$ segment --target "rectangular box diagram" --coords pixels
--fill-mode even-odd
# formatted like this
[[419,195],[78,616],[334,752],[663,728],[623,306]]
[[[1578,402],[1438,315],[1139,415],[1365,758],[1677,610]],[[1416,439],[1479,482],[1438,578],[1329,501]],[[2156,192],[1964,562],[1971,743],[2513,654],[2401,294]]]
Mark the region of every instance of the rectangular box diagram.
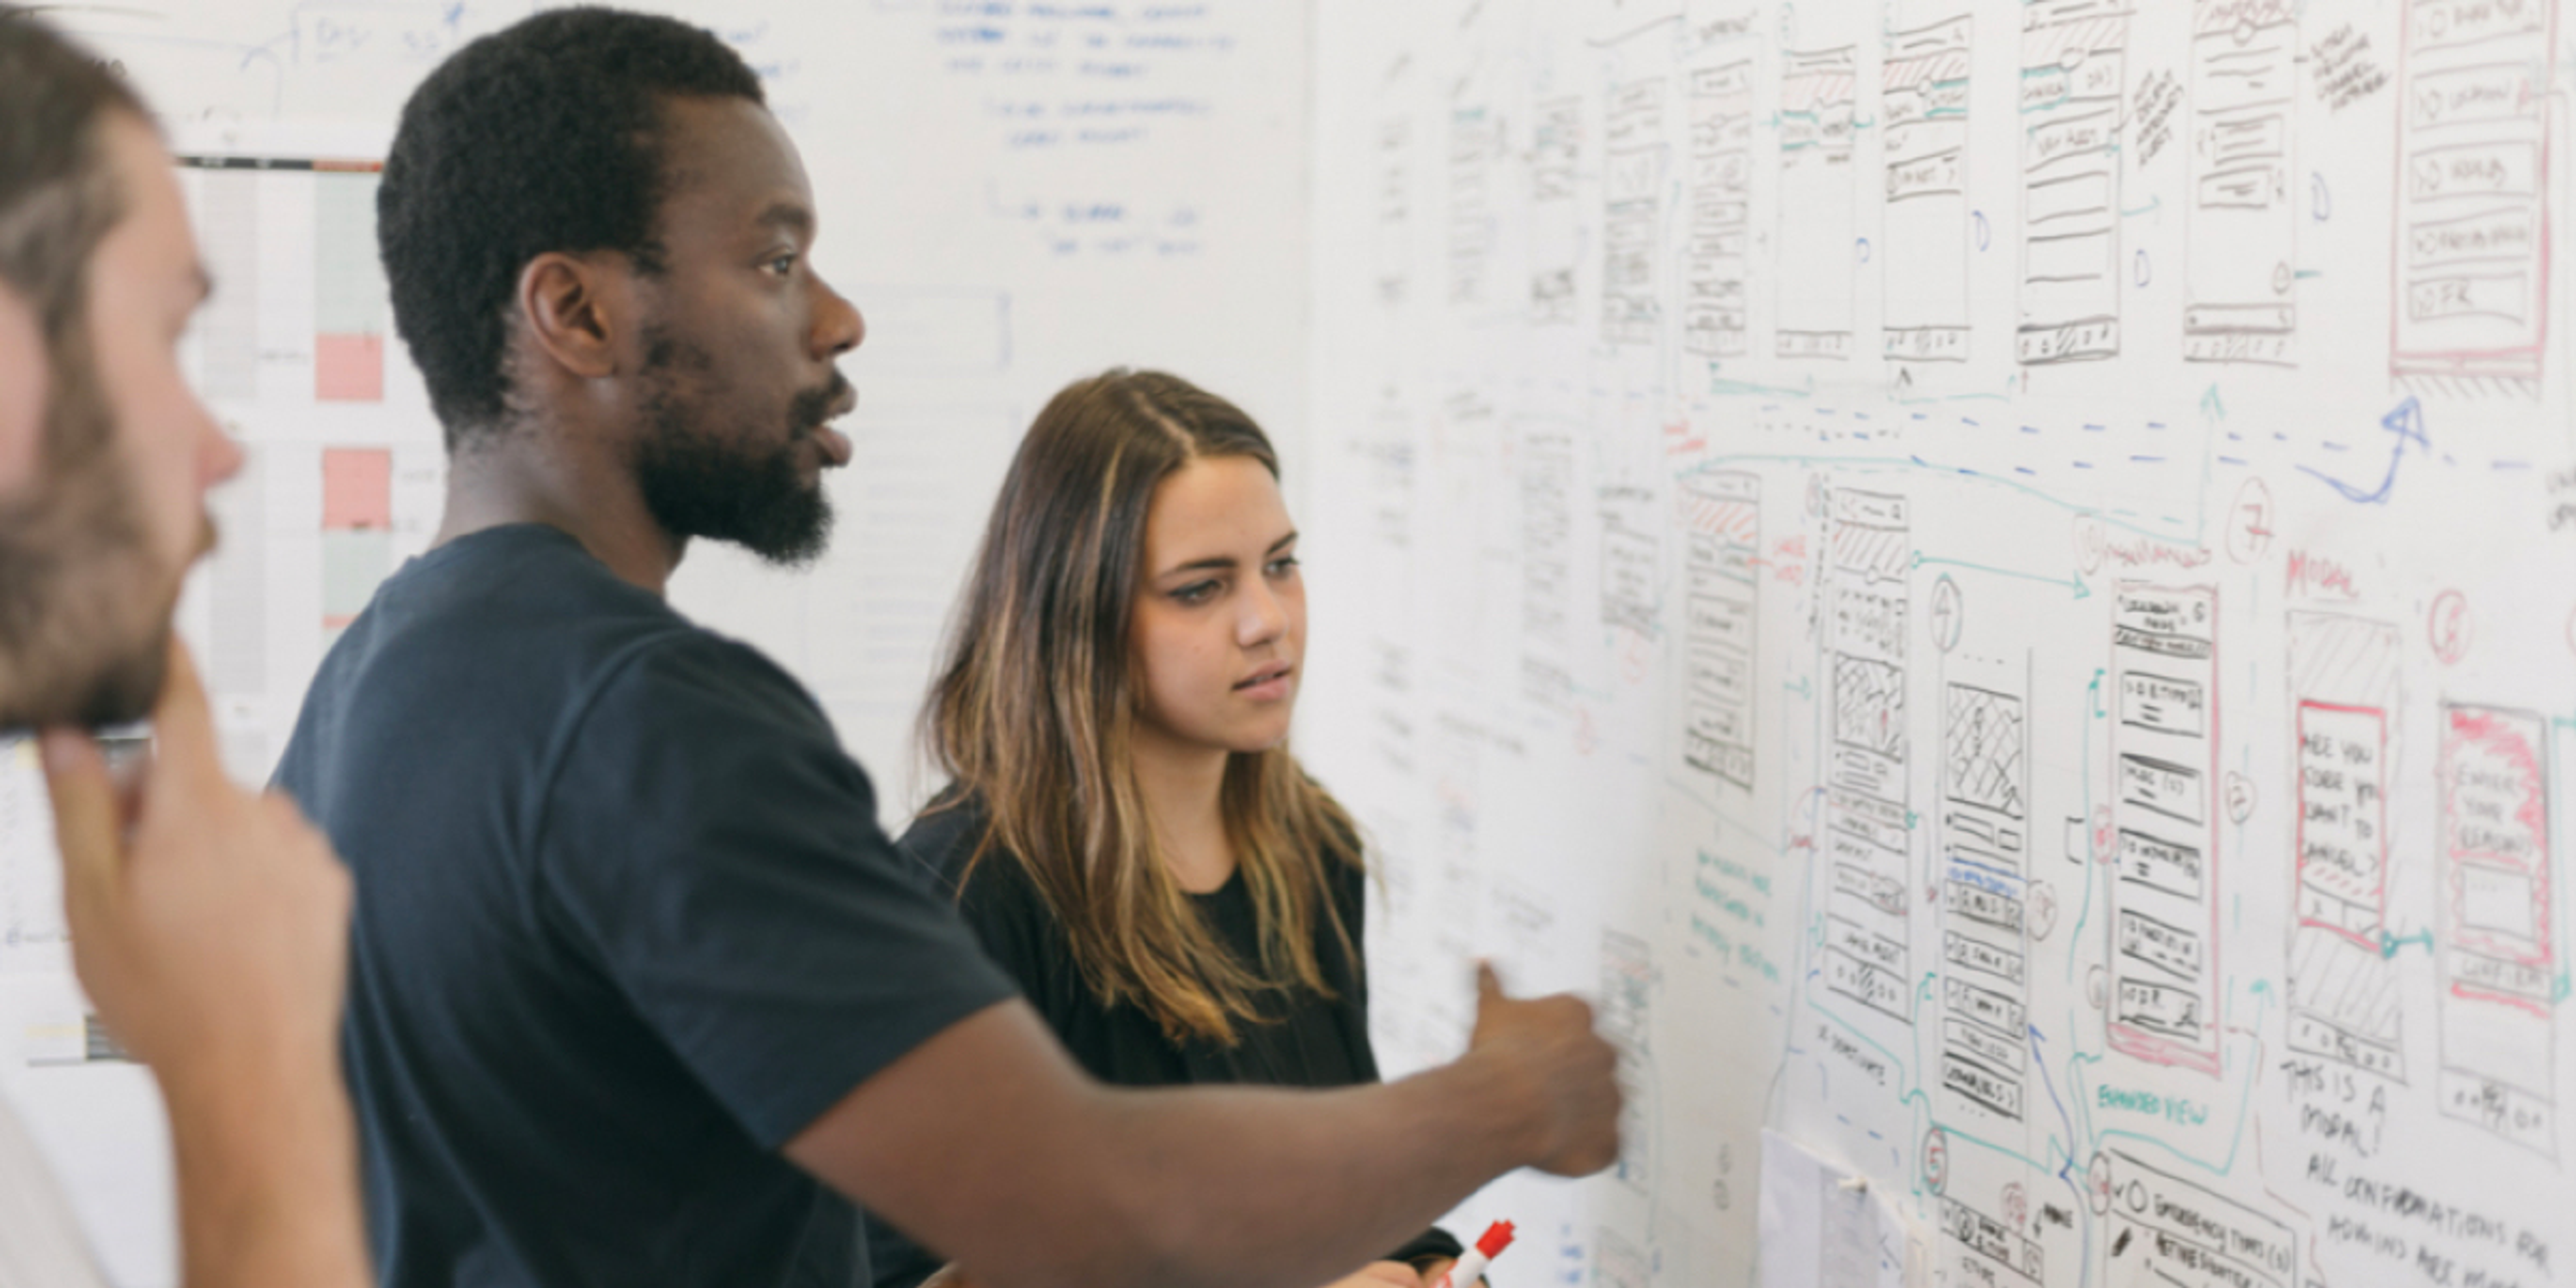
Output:
[[1941,1082],[1945,1089],[1998,1115],[2017,1120],[2023,1118],[2029,959],[2026,921],[2028,732],[2022,695],[1953,680],[1944,686],[1940,815],[1942,855],[1940,906],[1945,967]]
[[2184,356],[2187,361],[2288,365],[2295,322],[2295,211],[2292,196],[2293,129],[2299,30],[2291,0],[2196,0],[2192,46],[2188,271],[2189,300],[2184,313]]
[[1723,472],[1686,477],[1681,486],[1682,520],[1688,543],[1686,558],[1687,595],[1684,760],[1691,768],[1749,789],[1753,786],[1755,689],[1758,631],[1756,561],[1760,537],[1759,478],[1749,473]]
[[1820,842],[1831,873],[1826,970],[1829,988],[1909,1024],[1910,971],[1907,693],[1905,668],[1911,547],[1906,498],[1839,488],[1831,494],[1828,534],[1826,656],[1831,701],[1826,803],[1828,823]]
[[1687,350],[1711,358],[1743,357],[1749,350],[1749,318],[1747,300],[1751,152],[1754,106],[1751,62],[1740,61],[1690,74],[1691,134],[1683,330],[1682,343]]
[[1888,36],[1882,74],[1886,205],[1879,260],[1884,267],[1884,356],[1890,360],[1964,362],[1971,347],[1967,289],[1971,213],[1967,194],[1971,19],[1963,18]]
[[1605,260],[1602,313],[1604,342],[1614,344],[1652,345],[1658,340],[1663,313],[1660,232],[1669,148],[1666,131],[1666,82],[1650,78],[1620,86],[1613,91],[1608,120],[1602,232]]
[[1843,48],[1785,55],[1779,107],[1781,168],[1778,193],[1780,203],[1776,353],[1781,358],[1849,358],[1853,324],[1855,262],[1853,142],[1856,50]]
[[2122,263],[2120,241],[2121,139],[2129,15],[2110,0],[2036,0],[2025,5],[2018,107],[2021,128],[2022,224],[2017,362],[2033,365],[2108,358],[2119,353]]
[[2548,69],[2553,61],[2555,5],[2477,0],[2413,0],[2404,10],[2398,94],[2399,134],[2392,309],[2392,374],[2412,376],[2538,381],[2547,335],[2549,253],[2547,229]]
[[2217,594],[2209,587],[2170,588],[2123,582],[2116,595],[2113,637],[2115,842],[2111,937],[2110,1044],[2135,1058],[2216,1074],[2220,1071],[2217,846]]
[[2552,914],[2554,895],[2545,765],[2547,722],[2535,713],[2446,704],[2442,718],[2439,959],[2441,1066],[2438,1099],[2444,1112],[2546,1156],[2555,1156],[2553,991],[2557,964]]
[[2329,613],[2292,613],[2288,618],[2296,801],[2293,830],[2294,910],[2288,961],[2288,1046],[2402,1082],[2404,1072],[2398,975],[2383,948],[2387,934],[2389,832],[2387,804],[2394,775],[2391,712],[2397,705],[2401,645],[2394,626]]

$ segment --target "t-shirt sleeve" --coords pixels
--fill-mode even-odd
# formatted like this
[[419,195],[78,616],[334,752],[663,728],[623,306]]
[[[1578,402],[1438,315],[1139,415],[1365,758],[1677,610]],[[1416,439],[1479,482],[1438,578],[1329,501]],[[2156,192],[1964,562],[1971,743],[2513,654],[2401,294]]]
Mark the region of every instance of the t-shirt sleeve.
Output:
[[872,787],[800,685],[751,649],[700,632],[645,645],[604,683],[564,749],[533,838],[539,905],[580,951],[588,954],[717,1099],[766,1148],[781,1146],[866,1079],[957,1020],[1013,995],[928,873],[899,855],[878,824]]

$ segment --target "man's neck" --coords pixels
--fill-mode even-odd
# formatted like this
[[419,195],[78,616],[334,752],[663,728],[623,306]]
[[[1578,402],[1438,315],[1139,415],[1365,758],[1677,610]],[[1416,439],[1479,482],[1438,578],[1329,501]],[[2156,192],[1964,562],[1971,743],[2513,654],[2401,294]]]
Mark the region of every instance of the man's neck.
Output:
[[686,538],[672,535],[650,514],[630,466],[594,439],[525,426],[490,432],[451,453],[444,513],[434,546],[498,526],[536,522],[570,534],[620,578],[660,596],[685,552]]

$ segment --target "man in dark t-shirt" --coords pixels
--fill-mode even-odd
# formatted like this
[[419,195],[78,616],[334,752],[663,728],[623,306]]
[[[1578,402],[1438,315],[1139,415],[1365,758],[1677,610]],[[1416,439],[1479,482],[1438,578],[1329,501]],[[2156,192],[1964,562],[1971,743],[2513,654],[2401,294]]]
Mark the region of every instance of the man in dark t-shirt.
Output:
[[848,461],[849,442],[827,424],[855,401],[834,364],[864,336],[860,317],[810,266],[817,216],[801,163],[742,60],[707,33],[666,19],[582,8],[542,14],[460,50],[407,103],[379,192],[379,233],[397,322],[447,432],[451,469],[437,543],[390,578],[325,659],[277,778],[327,831],[357,879],[344,1055],[360,1116],[370,1243],[387,1286],[865,1283],[854,1199],[998,1288],[1045,1283],[1312,1288],[1392,1247],[1494,1175],[1521,1165],[1580,1175],[1616,1157],[1615,1063],[1579,1000],[1507,1000],[1487,973],[1470,1050],[1456,1063],[1394,1084],[1305,1093],[1239,1087],[1137,1092],[1105,1089],[1079,1071],[878,825],[870,788],[803,689],[756,653],[688,623],[662,599],[691,537],[725,539],[789,564],[819,552],[829,523],[821,471]]

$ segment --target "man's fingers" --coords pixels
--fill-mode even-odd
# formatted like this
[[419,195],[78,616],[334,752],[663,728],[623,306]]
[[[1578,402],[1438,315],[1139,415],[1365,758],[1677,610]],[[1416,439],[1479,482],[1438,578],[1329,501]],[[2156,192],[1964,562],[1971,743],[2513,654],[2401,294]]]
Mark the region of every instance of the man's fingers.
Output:
[[156,782],[177,782],[193,789],[224,781],[209,702],[188,649],[174,632],[169,641],[164,686],[153,714],[155,742],[154,775]]
[[1477,964],[1477,986],[1480,1004],[1505,1000],[1505,995],[1498,975],[1489,961],[1479,960]]
[[42,735],[41,750],[53,812],[57,843],[64,860],[67,909],[76,910],[112,896],[119,879],[122,847],[120,813],[115,785],[98,746],[85,732],[66,728],[46,730]]

